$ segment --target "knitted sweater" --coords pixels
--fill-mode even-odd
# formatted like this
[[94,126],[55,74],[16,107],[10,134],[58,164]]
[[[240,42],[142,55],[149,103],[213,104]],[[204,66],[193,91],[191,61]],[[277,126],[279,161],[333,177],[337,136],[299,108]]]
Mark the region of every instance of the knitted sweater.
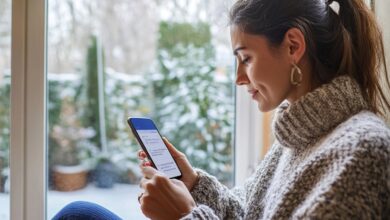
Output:
[[270,150],[258,166],[255,172],[246,182],[243,186],[230,189],[224,186],[215,178],[201,170],[197,170],[199,178],[191,193],[198,206],[182,219],[186,220],[191,219],[390,219],[390,130],[380,118],[368,110],[368,106],[364,100],[357,83],[348,76],[340,76],[300,98],[291,105],[284,101],[279,107],[273,121],[273,129],[276,139]]

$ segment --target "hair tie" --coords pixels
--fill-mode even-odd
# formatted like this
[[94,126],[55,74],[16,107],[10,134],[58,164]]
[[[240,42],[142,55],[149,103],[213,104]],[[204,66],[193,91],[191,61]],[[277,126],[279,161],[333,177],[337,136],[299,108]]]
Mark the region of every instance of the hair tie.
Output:
[[338,1],[332,0],[328,0],[326,3],[326,5],[338,15],[339,15],[340,7],[340,3]]

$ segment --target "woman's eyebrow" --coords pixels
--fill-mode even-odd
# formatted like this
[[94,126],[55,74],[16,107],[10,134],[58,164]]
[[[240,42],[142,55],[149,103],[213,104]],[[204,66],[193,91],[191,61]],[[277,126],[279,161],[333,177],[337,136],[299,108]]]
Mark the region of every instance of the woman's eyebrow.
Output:
[[237,56],[239,50],[247,49],[245,48],[247,47],[242,46],[240,47],[239,47],[235,49],[234,50],[233,52],[234,56]]

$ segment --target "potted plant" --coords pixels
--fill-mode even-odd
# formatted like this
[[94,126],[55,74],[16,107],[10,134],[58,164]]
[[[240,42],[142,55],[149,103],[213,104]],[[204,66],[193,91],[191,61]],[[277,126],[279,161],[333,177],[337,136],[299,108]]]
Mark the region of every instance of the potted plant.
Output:
[[3,171],[2,173],[3,169],[2,154],[1,154],[2,152],[0,151],[0,192],[1,192],[5,191],[3,189]]
[[8,163],[9,165],[9,149],[7,148],[1,149],[1,146],[0,148],[0,192],[6,192],[6,188],[5,184],[7,183],[7,180],[9,172]]
[[126,173],[128,181],[131,184],[138,184],[140,180],[142,175],[140,171],[138,158],[137,155],[137,151],[133,149],[138,149],[138,146],[136,147],[127,146],[129,147],[122,147],[121,150],[120,158],[118,158],[118,162],[119,168],[121,171]]
[[130,184],[138,184],[140,180],[142,175],[139,167],[138,164],[133,161],[127,161],[126,165],[127,169],[127,174],[129,181]]
[[1,174],[4,178],[4,181],[3,182],[4,186],[2,190],[3,192],[8,193],[10,192],[10,185],[9,174],[10,172],[9,167],[5,167],[7,168],[4,168],[0,174],[1,177]]
[[[101,152],[95,157],[95,168],[93,174],[93,178],[97,187],[104,188],[111,188],[115,182],[129,183],[134,184],[138,184],[141,177],[140,170],[138,164],[137,152],[134,150],[134,146],[130,146],[123,141],[119,137],[118,139],[110,141],[109,146],[109,151]],[[129,142],[129,139],[126,140]]]
[[91,128],[82,128],[79,124],[74,110],[74,106],[65,104],[62,108],[60,124],[58,125],[54,125],[50,134],[52,151],[51,150],[50,160],[52,173],[52,177],[55,189],[61,191],[70,191],[83,188],[87,183],[87,175],[91,167],[91,160],[96,151],[96,147],[88,140],[95,135],[95,131]]
[[93,177],[95,184],[98,188],[112,188],[118,177],[119,171],[115,161],[113,159],[113,155],[107,152],[104,152],[99,155],[95,158],[97,162],[94,170]]

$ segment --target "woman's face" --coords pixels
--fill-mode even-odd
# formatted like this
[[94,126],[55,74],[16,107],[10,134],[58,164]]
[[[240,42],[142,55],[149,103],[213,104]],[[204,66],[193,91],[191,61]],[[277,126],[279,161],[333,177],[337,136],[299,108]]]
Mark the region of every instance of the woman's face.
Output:
[[284,48],[283,42],[278,48],[272,47],[265,37],[261,36],[248,34],[243,32],[236,26],[231,26],[231,39],[233,51],[237,59],[236,82],[237,85],[244,85],[254,100],[258,102],[258,107],[260,111],[265,112],[275,109],[281,102],[287,98],[292,89],[290,81],[291,62],[285,47]]

